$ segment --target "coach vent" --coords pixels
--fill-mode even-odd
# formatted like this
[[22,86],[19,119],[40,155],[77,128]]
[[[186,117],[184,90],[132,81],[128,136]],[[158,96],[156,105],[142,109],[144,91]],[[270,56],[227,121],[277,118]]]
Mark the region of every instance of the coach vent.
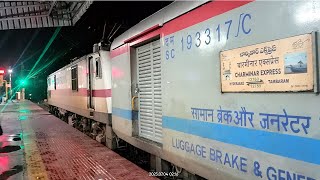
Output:
[[[161,55],[160,40],[157,40],[141,46],[136,48],[136,65],[137,71],[136,76],[138,85],[135,90],[138,96],[139,117],[138,121],[139,131],[139,136],[161,143],[162,141],[162,104],[161,75]],[[133,69],[135,66],[133,64]]]

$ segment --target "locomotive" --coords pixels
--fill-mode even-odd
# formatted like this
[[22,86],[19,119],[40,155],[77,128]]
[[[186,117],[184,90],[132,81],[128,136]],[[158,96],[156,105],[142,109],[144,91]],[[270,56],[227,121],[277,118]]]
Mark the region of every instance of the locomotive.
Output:
[[84,131],[89,131],[98,141],[105,141],[109,148],[115,148],[120,140],[150,154],[152,161],[157,172],[176,171],[186,178],[229,179],[320,179],[320,157],[317,150],[320,146],[319,82],[318,33],[320,26],[320,3],[315,1],[294,2],[230,1],[198,1],[188,2],[176,1],[132,27],[114,40],[109,51],[102,49],[79,59],[52,74],[48,78],[48,101],[51,111],[71,122],[79,123]]

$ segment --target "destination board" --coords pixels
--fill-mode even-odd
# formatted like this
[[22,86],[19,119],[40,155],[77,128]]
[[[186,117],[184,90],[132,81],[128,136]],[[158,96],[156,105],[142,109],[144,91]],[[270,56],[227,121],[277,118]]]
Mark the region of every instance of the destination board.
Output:
[[313,90],[314,86],[313,75],[313,64],[312,41],[312,34],[306,34],[278,40],[277,40],[235,49],[220,52],[221,68],[221,84],[222,92],[260,92],[269,91],[274,92],[297,91],[308,91]]

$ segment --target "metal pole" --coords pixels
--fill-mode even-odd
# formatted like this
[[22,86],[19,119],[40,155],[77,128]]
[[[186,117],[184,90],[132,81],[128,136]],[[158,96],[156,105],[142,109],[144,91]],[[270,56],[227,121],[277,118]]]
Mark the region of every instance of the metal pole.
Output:
[[8,98],[9,100],[8,95],[8,83],[6,81],[5,85],[6,83],[6,102],[8,102]]
[[21,100],[25,100],[25,88],[22,88],[21,93]]
[[10,99],[12,96],[12,78],[11,80],[12,76],[11,78],[11,72],[9,76],[10,78]]
[[6,99],[5,102],[7,102],[8,98],[8,92],[7,81],[5,80],[3,81],[5,85],[5,95]]

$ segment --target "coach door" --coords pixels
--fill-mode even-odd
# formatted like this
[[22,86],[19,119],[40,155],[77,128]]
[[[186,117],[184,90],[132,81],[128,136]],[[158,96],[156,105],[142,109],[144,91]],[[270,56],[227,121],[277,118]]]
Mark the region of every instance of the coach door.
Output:
[[162,103],[161,80],[161,58],[160,41],[158,40],[151,43],[138,47],[136,51],[137,55],[138,80],[139,94],[138,93],[139,101],[139,136],[158,142],[162,142]]
[[88,72],[89,70],[88,75],[88,108],[90,109],[94,109],[93,100],[93,74],[92,76],[93,70],[93,57],[89,57],[88,60]]

